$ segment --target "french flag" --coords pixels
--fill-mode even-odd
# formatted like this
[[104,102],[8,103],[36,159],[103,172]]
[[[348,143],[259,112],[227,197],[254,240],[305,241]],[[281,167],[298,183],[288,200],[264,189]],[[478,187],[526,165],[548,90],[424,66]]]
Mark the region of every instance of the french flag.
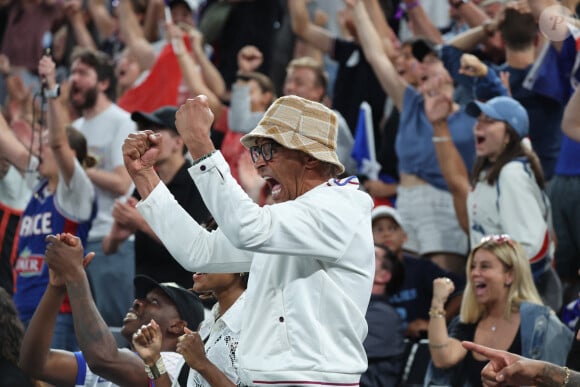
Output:
[[351,155],[357,164],[358,173],[367,177],[373,180],[377,180],[382,166],[377,162],[376,157],[375,142],[372,117],[372,111],[370,105],[365,101],[363,101],[360,107],[353,148],[352,147]]

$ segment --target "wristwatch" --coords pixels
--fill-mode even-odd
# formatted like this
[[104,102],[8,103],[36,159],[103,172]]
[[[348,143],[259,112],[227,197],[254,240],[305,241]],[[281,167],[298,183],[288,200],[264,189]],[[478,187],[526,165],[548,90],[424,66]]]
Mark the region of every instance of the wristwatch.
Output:
[[455,0],[451,2],[451,5],[454,7],[452,8],[458,9],[463,5],[469,2],[471,0]]
[[51,90],[45,89],[44,94],[45,97],[49,99],[55,99],[59,97],[60,95],[60,86],[61,85],[57,84]]

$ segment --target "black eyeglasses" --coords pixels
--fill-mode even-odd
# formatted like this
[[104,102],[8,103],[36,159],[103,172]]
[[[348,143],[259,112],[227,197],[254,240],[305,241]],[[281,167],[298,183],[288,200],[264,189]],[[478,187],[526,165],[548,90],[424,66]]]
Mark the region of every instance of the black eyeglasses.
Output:
[[249,148],[252,160],[255,164],[261,155],[264,161],[270,161],[272,158],[274,149],[280,145],[274,142],[269,142],[258,146],[253,146]]

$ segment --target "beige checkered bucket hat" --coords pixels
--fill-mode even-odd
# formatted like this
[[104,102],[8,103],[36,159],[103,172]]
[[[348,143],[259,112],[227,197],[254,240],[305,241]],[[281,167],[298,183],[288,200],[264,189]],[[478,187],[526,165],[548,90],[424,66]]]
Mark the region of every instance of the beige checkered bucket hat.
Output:
[[345,170],[336,153],[337,128],[338,122],[337,117],[332,110],[319,103],[295,96],[286,96],[278,99],[268,109],[256,128],[241,138],[242,144],[247,148],[256,145],[257,138],[267,138],[275,141],[286,148],[302,151],[319,160],[336,165],[339,169],[338,173],[342,174]]

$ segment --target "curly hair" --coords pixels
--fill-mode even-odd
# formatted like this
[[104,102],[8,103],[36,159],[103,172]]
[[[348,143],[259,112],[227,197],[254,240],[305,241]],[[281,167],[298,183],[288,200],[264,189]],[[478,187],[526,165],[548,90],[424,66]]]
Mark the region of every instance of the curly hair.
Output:
[[14,364],[18,364],[19,355],[21,343],[24,333],[24,328],[18,317],[16,309],[11,297],[6,290],[0,287],[0,327],[3,327],[0,330],[0,358],[6,359]]

